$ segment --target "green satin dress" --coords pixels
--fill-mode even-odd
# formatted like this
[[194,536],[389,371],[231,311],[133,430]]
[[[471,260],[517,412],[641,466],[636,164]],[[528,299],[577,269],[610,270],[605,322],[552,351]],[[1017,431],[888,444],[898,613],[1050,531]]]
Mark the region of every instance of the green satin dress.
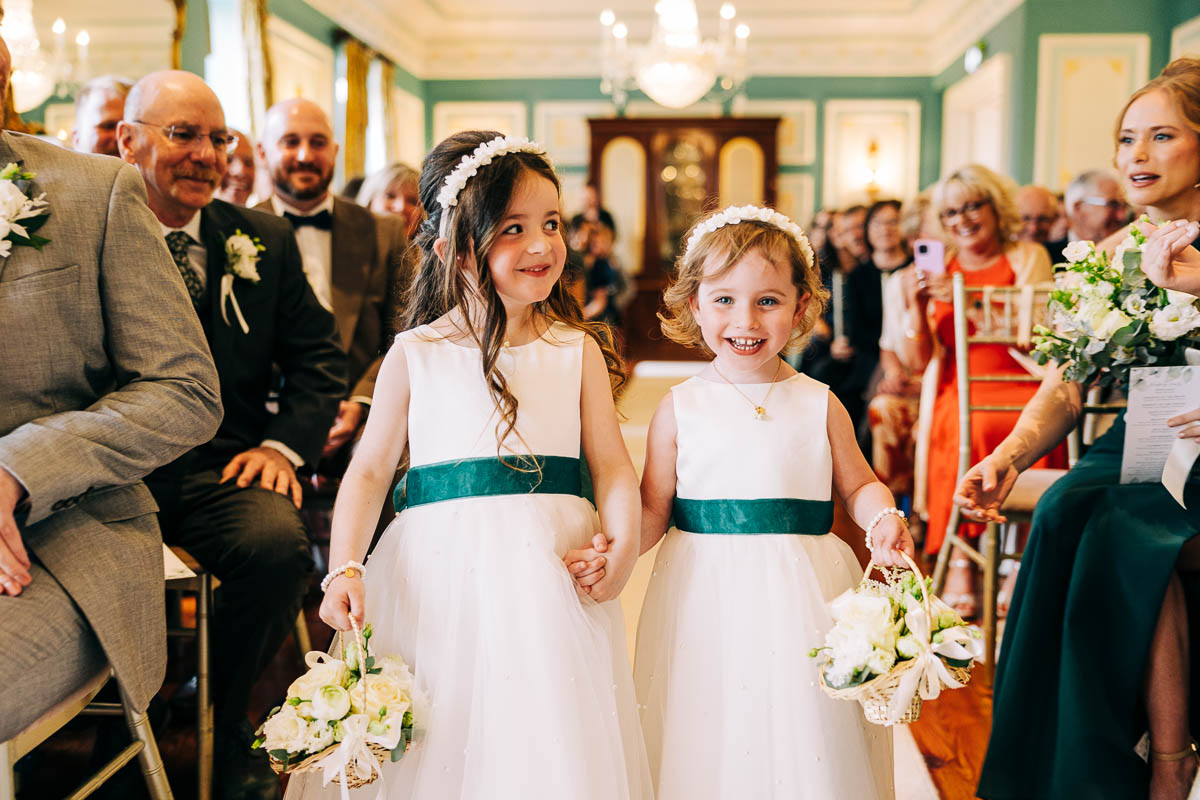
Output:
[[[1200,491],[1194,470],[1184,496],[1189,508],[1180,507],[1161,484],[1118,484],[1125,429],[1123,416],[1038,503],[1010,610],[996,676],[992,733],[977,795],[992,800],[1014,798],[1145,799],[1150,768],[1133,750],[1147,728],[1143,685],[1149,649],[1170,574],[1183,544],[1200,531]],[[1189,592],[1190,617],[1200,616]]]

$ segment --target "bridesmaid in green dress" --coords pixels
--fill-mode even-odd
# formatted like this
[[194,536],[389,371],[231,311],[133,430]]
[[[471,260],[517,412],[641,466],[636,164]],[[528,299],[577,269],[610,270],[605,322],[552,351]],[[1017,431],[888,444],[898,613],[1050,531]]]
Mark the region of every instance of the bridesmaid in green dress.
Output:
[[[1188,620],[1180,574],[1200,569],[1200,484],[1189,485],[1188,509],[1180,507],[1160,484],[1118,484],[1125,426],[1122,418],[1039,502],[1009,615],[996,678],[992,735],[977,794],[985,798],[1079,798],[1184,800],[1198,769],[1188,721],[1189,689]],[[1118,119],[1115,160],[1131,204],[1145,206],[1151,220],[1171,221],[1153,232],[1145,249],[1143,268],[1155,284],[1200,295],[1200,98],[1200,59],[1178,59],[1133,96]],[[958,485],[956,500],[971,519],[998,519],[998,508],[1020,472],[1059,443],[1079,419],[1083,390],[1056,371],[1047,377],[1012,432],[994,452],[970,470]],[[1151,755],[1148,765],[1133,749],[1148,729]],[[1167,421],[1173,427],[1200,420],[1200,409]],[[1110,254],[1127,233],[1123,230],[1101,244]],[[1200,425],[1180,435],[1200,438]]]

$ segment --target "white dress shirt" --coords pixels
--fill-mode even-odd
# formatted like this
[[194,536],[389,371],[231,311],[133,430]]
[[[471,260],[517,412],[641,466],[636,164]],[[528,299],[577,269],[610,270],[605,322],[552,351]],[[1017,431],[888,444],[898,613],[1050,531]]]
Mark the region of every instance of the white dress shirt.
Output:
[[[332,248],[331,232],[307,225],[296,228],[295,235],[300,252],[304,271],[317,298],[325,309],[332,311]],[[331,192],[319,205],[307,211],[302,211],[285,203],[276,194],[271,197],[272,206],[277,216],[283,216],[285,211],[298,216],[311,216],[327,210],[332,214],[334,202]]]
[[207,287],[207,251],[201,240],[200,229],[201,216],[198,210],[189,221],[182,227],[170,227],[159,222],[164,238],[171,233],[178,231],[182,231],[190,237],[191,241],[188,247],[188,260],[202,287]]

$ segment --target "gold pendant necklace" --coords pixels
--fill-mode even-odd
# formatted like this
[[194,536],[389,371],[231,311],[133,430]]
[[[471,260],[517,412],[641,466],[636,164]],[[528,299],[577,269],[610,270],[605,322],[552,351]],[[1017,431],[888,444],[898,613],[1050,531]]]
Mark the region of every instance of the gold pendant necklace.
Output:
[[775,385],[780,371],[784,365],[781,358],[761,404],[756,403],[722,373],[716,365],[715,361],[711,363],[715,372],[729,385],[750,404],[754,412],[754,418],[757,420],[766,420],[766,404]]

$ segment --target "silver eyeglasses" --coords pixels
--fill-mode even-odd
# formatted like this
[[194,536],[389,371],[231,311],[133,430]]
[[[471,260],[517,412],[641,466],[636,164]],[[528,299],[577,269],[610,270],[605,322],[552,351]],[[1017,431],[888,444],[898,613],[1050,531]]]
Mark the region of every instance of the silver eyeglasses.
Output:
[[163,126],[138,120],[132,120],[133,123],[158,128],[171,143],[182,148],[189,148],[199,147],[204,139],[208,139],[216,152],[227,155],[232,153],[236,148],[238,141],[237,135],[227,131],[219,130],[203,133],[195,126],[183,125]]

